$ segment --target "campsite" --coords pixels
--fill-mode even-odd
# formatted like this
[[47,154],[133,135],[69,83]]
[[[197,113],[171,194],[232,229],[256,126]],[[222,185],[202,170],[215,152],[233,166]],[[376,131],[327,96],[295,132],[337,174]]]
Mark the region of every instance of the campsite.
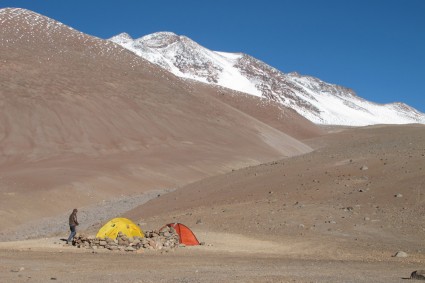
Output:
[[[167,32],[158,32],[133,40],[127,33],[119,34],[117,42],[85,33],[54,18],[24,8],[3,8],[0,15],[0,282],[160,282],[164,283],[231,282],[404,282],[425,277],[425,114],[404,103],[377,103],[364,99],[348,86],[334,84],[306,74],[280,71],[263,61],[238,50],[233,53],[210,50],[186,36]],[[78,20],[84,15],[64,8],[74,2],[58,3],[59,15],[66,14],[68,20]],[[143,10],[135,19],[161,14]],[[153,1],[140,3],[134,0],[134,5],[154,5],[169,6]],[[202,20],[209,15],[211,6],[196,15]],[[250,37],[249,43],[264,45],[260,38]],[[285,37],[285,46],[292,40],[280,31],[274,34]],[[106,23],[118,22],[114,16],[105,16]],[[224,42],[243,34],[233,31]],[[93,2],[76,0],[80,8]],[[345,20],[348,8],[337,13]],[[415,75],[403,69],[403,78]],[[349,69],[345,63],[335,74]],[[229,30],[217,26],[219,34]],[[31,0],[29,5],[45,5]],[[249,18],[249,24],[262,24]],[[140,50],[126,49],[131,44]],[[90,17],[89,24],[99,23]]]

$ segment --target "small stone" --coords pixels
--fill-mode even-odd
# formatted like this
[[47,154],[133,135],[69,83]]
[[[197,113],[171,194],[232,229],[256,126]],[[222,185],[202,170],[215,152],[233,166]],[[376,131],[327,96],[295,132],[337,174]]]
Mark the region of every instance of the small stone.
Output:
[[168,237],[166,238],[171,237],[171,233],[169,232],[165,232],[164,235],[164,237]]
[[173,228],[168,226],[164,226],[166,227],[162,228],[162,231],[165,232],[170,232],[171,229],[175,229]]
[[23,267],[19,267],[21,268],[16,268],[9,270],[12,272],[20,272],[24,270],[26,268]]
[[403,197],[403,195],[399,193],[399,194],[394,195],[394,197],[399,198]]
[[122,239],[123,238],[118,238],[118,245],[123,246],[128,246],[130,244],[129,241]]
[[368,167],[364,165],[359,169],[363,171],[368,170]]
[[366,221],[370,221],[370,218],[369,217],[365,217],[364,220]]
[[127,248],[126,246],[125,251],[136,251],[136,249],[130,246],[128,247]]
[[408,254],[407,253],[402,251],[398,251],[393,257],[399,257],[404,258],[408,257]]
[[202,220],[200,219],[199,218],[196,222],[196,224],[202,224]]

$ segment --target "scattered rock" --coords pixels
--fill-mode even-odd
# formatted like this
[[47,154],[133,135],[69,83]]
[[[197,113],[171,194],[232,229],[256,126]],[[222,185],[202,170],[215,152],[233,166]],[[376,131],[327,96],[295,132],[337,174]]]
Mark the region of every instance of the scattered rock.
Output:
[[368,170],[368,167],[364,165],[359,169],[363,171]]
[[98,249],[106,249],[112,251],[123,251],[132,252],[145,249],[159,250],[166,249],[171,249],[179,247],[179,236],[174,228],[166,226],[161,231],[145,231],[145,238],[135,237],[128,237],[120,232],[118,234],[116,239],[104,238],[91,238],[83,235],[75,236],[72,245],[77,247],[95,250]]
[[398,251],[393,257],[399,257],[404,258],[408,257],[408,254],[407,253],[402,251]]
[[419,270],[412,272],[410,278],[410,279],[425,280],[425,270]]

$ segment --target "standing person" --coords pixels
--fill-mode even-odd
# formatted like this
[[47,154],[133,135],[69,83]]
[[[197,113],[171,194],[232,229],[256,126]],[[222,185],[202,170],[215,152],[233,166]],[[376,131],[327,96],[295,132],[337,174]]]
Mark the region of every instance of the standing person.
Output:
[[73,209],[73,211],[69,217],[69,224],[71,233],[70,234],[68,239],[67,240],[67,244],[72,242],[73,239],[76,234],[76,226],[80,225],[79,224],[77,220],[77,214],[78,210],[77,209]]

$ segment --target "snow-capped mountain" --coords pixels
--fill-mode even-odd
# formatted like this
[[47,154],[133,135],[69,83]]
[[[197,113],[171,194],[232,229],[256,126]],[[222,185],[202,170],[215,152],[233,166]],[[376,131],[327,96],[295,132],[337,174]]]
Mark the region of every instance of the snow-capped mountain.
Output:
[[358,126],[376,124],[390,124],[425,123],[425,114],[403,103],[395,103],[382,105],[368,101],[357,96],[353,90],[340,86],[324,82],[316,78],[295,73],[284,73],[248,55],[239,53],[229,53],[212,51],[198,44],[187,37],[168,32],[159,32],[136,39],[132,39],[126,32],[109,39],[148,60],[164,68],[179,77],[195,80],[224,87],[273,100],[293,109],[314,123]]

